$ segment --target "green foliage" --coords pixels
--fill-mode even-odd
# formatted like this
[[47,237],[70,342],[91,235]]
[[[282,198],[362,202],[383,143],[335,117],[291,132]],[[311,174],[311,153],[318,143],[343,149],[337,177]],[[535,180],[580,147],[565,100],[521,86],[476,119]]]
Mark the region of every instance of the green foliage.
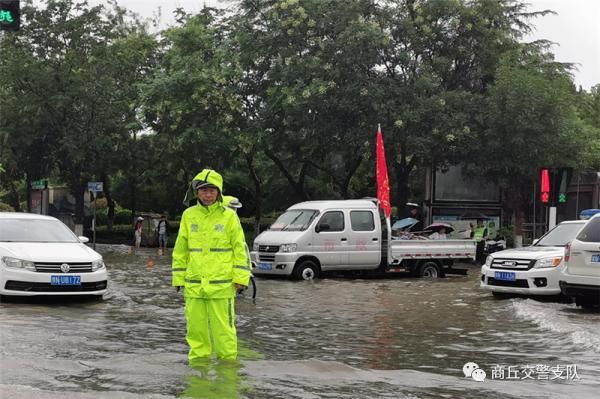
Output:
[[[476,1],[264,0],[240,0],[230,13],[205,7],[197,15],[178,14],[178,24],[153,37],[139,21],[111,2],[96,7],[70,0],[45,0],[23,6],[24,24],[20,32],[0,38],[0,82],[0,188],[3,200],[16,207],[23,199],[28,181],[52,176],[70,185],[76,198],[78,219],[82,219],[85,182],[103,180],[108,203],[130,208],[115,211],[114,224],[130,226],[132,214],[140,210],[169,213],[176,220],[184,209],[182,200],[191,178],[203,167],[213,167],[225,176],[225,193],[238,196],[245,206],[239,211],[247,236],[253,234],[256,218],[263,229],[275,220],[264,213],[276,213],[302,199],[374,197],[374,141],[377,123],[382,124],[392,187],[392,201],[401,214],[403,203],[422,194],[411,182],[422,179],[426,167],[467,162],[466,170],[500,182],[510,193],[520,193],[540,165],[557,164],[583,169],[600,167],[600,98],[598,87],[589,92],[575,92],[567,66],[556,63],[544,43],[521,45],[520,38],[530,30],[529,18],[546,13],[526,13],[526,4],[514,0]],[[108,223],[108,209],[97,212],[99,225]]]
[[514,247],[514,226],[510,225],[506,226],[502,226],[498,231],[497,236],[504,238],[506,240],[507,248],[511,248]]
[[0,202],[0,212],[13,212],[15,211],[13,207],[7,204]]
[[[113,225],[127,225],[131,228],[133,224],[132,215],[131,210],[122,208],[117,208],[114,214]],[[96,222],[98,226],[106,226],[108,222],[108,209],[104,208],[105,209],[99,209],[96,214]]]

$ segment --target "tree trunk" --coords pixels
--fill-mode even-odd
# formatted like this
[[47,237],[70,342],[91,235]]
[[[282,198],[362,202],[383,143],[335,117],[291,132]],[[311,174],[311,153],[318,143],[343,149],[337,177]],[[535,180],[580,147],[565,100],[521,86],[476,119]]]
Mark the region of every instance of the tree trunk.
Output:
[[131,176],[129,186],[131,202],[131,220],[132,226],[135,225],[135,218],[137,210],[136,209],[136,186],[137,186],[136,182],[136,178],[133,176]]
[[407,168],[407,166],[402,164],[398,162],[393,163],[394,168],[396,181],[395,190],[391,190],[396,193],[391,200],[392,205],[396,205],[398,213],[397,217],[401,218],[408,214],[408,211],[406,205],[409,199],[409,188],[408,181],[409,183],[410,172]]
[[75,204],[75,223],[83,225],[85,213],[84,212],[84,197],[85,189],[80,177],[78,176],[73,182],[72,188],[76,203]]
[[348,172],[345,176],[340,186],[342,198],[347,199],[349,198],[349,186],[352,178],[355,174],[364,159],[364,154],[356,158],[348,170]]
[[20,201],[20,199],[19,194],[15,185],[14,180],[11,179],[9,184],[10,192],[10,199],[9,204],[13,207],[16,212],[21,212]]
[[253,165],[253,158],[251,154],[246,154],[245,158],[251,178],[254,184],[255,200],[255,215],[254,232],[256,237],[260,232],[260,223],[262,215],[262,191],[261,182],[255,169]]
[[115,210],[115,203],[112,198],[110,184],[110,178],[104,173],[102,174],[103,188],[104,194],[106,198],[107,202],[108,209],[107,216],[107,231],[112,231],[113,226],[114,222]]
[[26,173],[26,181],[27,201],[27,212],[30,213],[31,213],[31,183],[30,174],[28,173]]
[[308,163],[303,163],[301,168],[300,175],[297,181],[286,167],[283,162],[273,153],[269,150],[265,148],[264,152],[266,156],[272,160],[288,181],[291,186],[295,192],[299,199],[303,201],[310,200],[310,195],[304,186],[306,173],[308,167]]

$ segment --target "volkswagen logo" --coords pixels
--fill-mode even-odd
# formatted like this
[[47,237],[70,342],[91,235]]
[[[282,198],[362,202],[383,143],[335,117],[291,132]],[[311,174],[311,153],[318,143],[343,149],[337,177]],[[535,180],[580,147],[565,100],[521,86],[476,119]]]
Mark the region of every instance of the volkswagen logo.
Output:
[[70,267],[69,264],[65,263],[64,263],[62,264],[61,264],[60,268],[63,273],[67,273],[70,271]]

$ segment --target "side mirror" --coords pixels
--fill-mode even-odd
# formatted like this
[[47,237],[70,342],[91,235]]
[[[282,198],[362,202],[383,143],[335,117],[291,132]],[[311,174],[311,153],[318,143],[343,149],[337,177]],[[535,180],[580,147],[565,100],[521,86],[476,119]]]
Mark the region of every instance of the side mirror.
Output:
[[329,224],[325,223],[324,223],[317,225],[315,231],[318,233],[324,231],[329,231],[330,229],[330,228]]
[[88,238],[84,236],[80,236],[78,237],[81,242],[84,243],[84,244],[89,242],[89,238]]

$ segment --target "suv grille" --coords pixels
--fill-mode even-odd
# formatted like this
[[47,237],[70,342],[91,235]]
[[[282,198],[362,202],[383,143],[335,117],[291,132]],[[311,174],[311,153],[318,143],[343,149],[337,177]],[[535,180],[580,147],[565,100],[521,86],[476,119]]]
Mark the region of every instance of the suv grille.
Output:
[[69,273],[87,273],[92,272],[92,264],[88,262],[89,263],[78,263],[56,262],[47,262],[43,263],[35,263],[36,272],[47,273],[62,273],[61,269],[61,265],[67,263],[69,266]]
[[279,251],[279,246],[277,245],[259,245],[259,252],[275,253]]
[[523,279],[519,279],[515,281],[510,281],[498,280],[494,279],[496,278],[488,277],[488,285],[495,286],[511,287],[524,288],[529,288],[528,281]]
[[527,270],[531,269],[534,265],[536,261],[535,260],[513,259],[501,258],[497,258],[492,261],[491,268],[493,269],[516,270]]
[[85,282],[77,286],[70,286],[52,285],[49,283],[25,282],[21,281],[16,281],[8,280],[5,285],[5,290],[37,292],[80,292],[104,290],[107,286],[107,281],[89,282]]

